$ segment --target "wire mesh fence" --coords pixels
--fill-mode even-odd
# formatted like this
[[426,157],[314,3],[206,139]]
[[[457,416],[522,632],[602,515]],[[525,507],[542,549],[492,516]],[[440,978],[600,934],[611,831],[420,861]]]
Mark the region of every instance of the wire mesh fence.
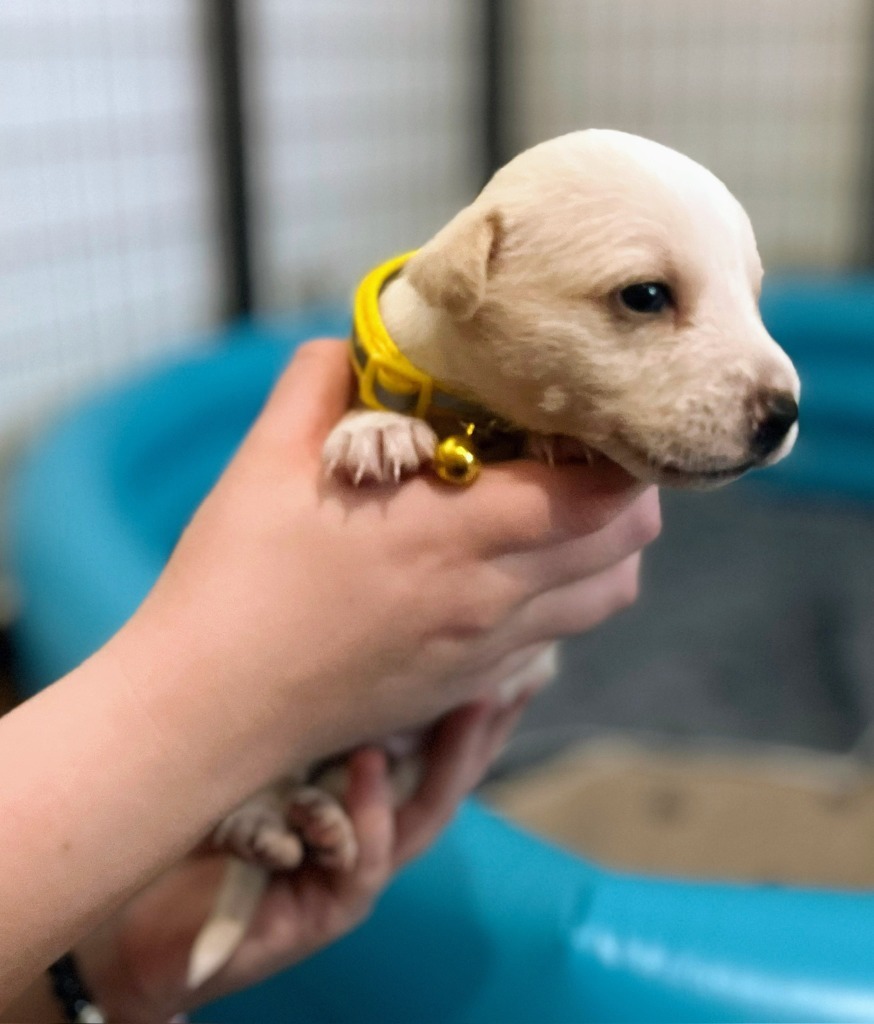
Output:
[[0,422],[7,422],[42,397],[116,371],[121,366],[208,322],[215,302],[211,213],[211,182],[204,149],[206,98],[198,67],[190,58],[198,44],[197,10],[192,6],[160,0],[146,5],[90,0],[12,0],[0,6],[0,410]]
[[358,274],[371,262],[420,242],[475,193],[498,134],[506,154],[543,138],[591,124],[646,134],[697,157],[724,178],[750,210],[768,266],[836,269],[859,266],[870,249],[868,119],[872,89],[868,69],[874,9],[864,0],[449,0],[414,5],[395,0],[245,0],[149,0],[3,0],[0,17],[0,429],[44,402],[188,340],[223,319],[228,300],[225,149],[215,146],[218,78],[206,13],[237,6],[242,83],[241,136],[248,168],[246,214],[256,312],[279,313],[314,300],[345,301]]
[[771,267],[841,268],[857,264],[867,250],[869,229],[859,217],[870,185],[866,154],[873,6],[861,0],[588,0],[529,0],[517,6],[509,89],[515,94],[514,149],[583,126],[611,127],[642,134],[686,152],[722,177],[750,212],[766,264]]

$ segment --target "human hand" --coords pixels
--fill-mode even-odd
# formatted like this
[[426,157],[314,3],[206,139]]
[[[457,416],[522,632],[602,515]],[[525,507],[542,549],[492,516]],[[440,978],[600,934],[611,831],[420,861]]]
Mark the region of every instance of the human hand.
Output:
[[461,490],[421,476],[397,487],[356,490],[325,478],[320,455],[325,436],[349,404],[351,375],[344,343],[323,340],[301,347],[227,471],[193,518],[150,598],[108,647],[164,749],[208,759],[214,814],[222,813],[289,767],[289,750],[296,766],[421,723],[488,692],[502,673],[556,637],[586,629],[634,599],[640,550],[658,530],[658,500],[612,464],[550,468],[527,462],[487,468],[473,487]]
[[524,696],[508,707],[485,701],[456,710],[435,726],[425,747],[424,771],[418,791],[401,809],[394,811],[384,756],[377,748],[361,749],[350,757],[346,805],[360,844],[359,861],[352,872],[339,873],[308,865],[288,875],[275,875],[244,940],[226,966],[195,993],[188,990],[185,979],[192,943],[214,900],[225,858],[212,852],[198,852],[181,861],[134,898],[76,949],[82,973],[108,1018],[138,1024],[168,1021],[173,1015],[248,986],[308,956],[350,931],[368,916],[375,901],[397,870],[429,846],[501,749],[527,701]]

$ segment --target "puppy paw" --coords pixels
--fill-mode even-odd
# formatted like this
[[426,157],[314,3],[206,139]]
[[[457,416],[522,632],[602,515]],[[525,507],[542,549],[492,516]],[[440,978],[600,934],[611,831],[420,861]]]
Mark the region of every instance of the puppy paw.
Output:
[[244,860],[262,865],[272,871],[293,871],[306,859],[326,868],[345,871],[351,870],[357,859],[358,845],[352,824],[339,800],[320,788],[288,782],[265,789],[248,800],[223,820],[212,834],[212,845]]
[[304,859],[305,849],[300,837],[283,826],[265,826],[259,830],[252,841],[251,850],[256,860],[264,866],[274,871],[291,871],[298,867]]
[[293,790],[288,798],[285,813],[289,827],[300,836],[308,856],[319,866],[334,870],[349,871],[354,867],[358,854],[358,844],[351,821],[339,801],[322,789],[311,786],[300,786]]
[[256,863],[275,871],[290,871],[298,867],[304,858],[305,850],[301,839],[288,825],[285,818],[282,794],[278,788],[271,788],[255,795],[226,817],[213,832],[211,845],[247,861]]
[[545,463],[550,466],[572,462],[578,462],[583,461],[591,465],[595,460],[597,453],[580,441],[566,435],[556,435],[530,434],[526,441],[525,452],[526,457]]
[[414,474],[432,461],[437,441],[436,433],[425,421],[398,413],[357,410],[347,414],[337,425],[326,440],[323,451],[323,460],[328,474],[332,476],[345,476],[357,485],[368,482],[377,483],[398,483],[402,477]]

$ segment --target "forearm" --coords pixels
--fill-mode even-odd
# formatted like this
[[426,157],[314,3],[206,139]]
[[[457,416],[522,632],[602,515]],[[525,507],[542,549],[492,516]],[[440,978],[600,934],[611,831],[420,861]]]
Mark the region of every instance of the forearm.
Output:
[[[123,638],[141,658],[142,676],[128,678],[112,644],[53,686],[0,720],[0,816],[7,839],[0,847],[0,1007],[57,957],[160,871],[189,850],[222,814],[260,782],[266,766],[256,758],[244,763],[247,736],[244,729],[235,748],[228,735],[236,720],[231,709],[209,705],[215,689],[205,683],[196,659],[173,659],[153,635]],[[289,749],[294,750],[294,736],[288,736]]]
[[34,980],[30,986],[16,997],[13,1002],[0,1010],[0,1021],[12,1024],[56,1024],[61,1018],[59,1005],[52,991],[48,976],[44,973]]
[[112,678],[111,661],[101,652],[65,678],[0,720],[0,816],[10,841],[0,845],[0,997],[0,1005],[183,849],[203,826],[203,817],[191,813],[194,804],[185,779],[178,778],[180,761],[169,760],[123,686]]

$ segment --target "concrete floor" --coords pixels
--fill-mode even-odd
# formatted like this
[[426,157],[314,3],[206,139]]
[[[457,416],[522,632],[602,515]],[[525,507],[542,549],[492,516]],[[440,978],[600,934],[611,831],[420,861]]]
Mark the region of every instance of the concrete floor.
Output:
[[751,482],[709,494],[666,493],[663,498],[664,533],[646,554],[642,595],[637,605],[594,632],[566,642],[561,677],[533,705],[504,763],[510,769],[540,758],[591,735],[618,731],[672,738],[717,737],[799,745],[841,752],[866,741],[865,731],[874,719],[874,509],[778,498]]

